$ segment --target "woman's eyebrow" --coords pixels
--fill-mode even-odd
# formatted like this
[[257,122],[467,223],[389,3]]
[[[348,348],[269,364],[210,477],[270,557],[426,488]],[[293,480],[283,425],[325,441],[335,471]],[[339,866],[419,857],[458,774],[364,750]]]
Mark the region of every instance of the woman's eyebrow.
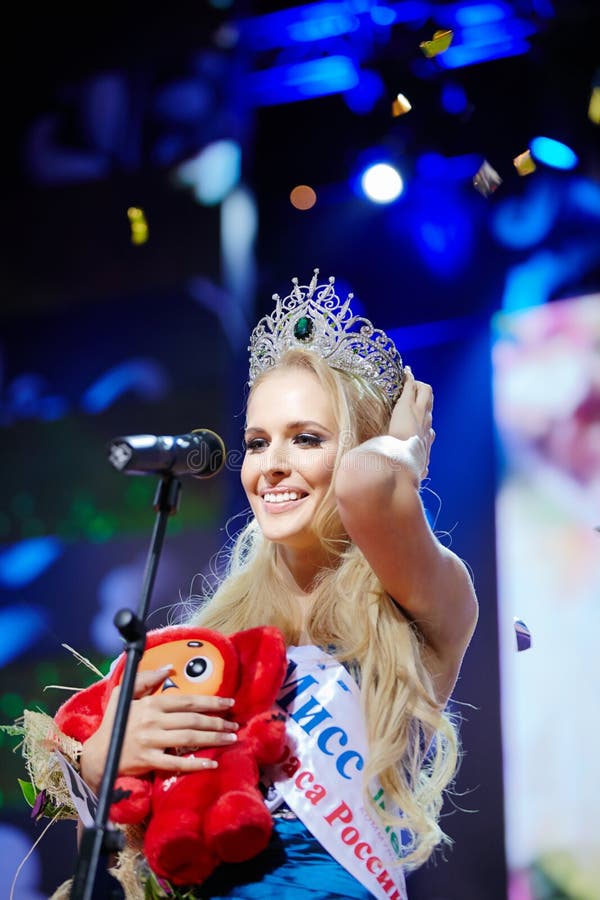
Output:
[[[333,434],[330,430],[321,424],[313,420],[299,420],[287,423],[285,427],[287,431],[303,430],[309,428],[315,428],[328,434]],[[266,433],[266,429],[264,428],[253,426],[248,426],[245,430],[246,435],[251,434]]]
[[308,428],[315,428],[319,430],[327,432],[328,434],[332,433],[327,428],[320,423],[316,421],[312,420],[301,420],[288,423],[287,428],[290,430],[300,430]]

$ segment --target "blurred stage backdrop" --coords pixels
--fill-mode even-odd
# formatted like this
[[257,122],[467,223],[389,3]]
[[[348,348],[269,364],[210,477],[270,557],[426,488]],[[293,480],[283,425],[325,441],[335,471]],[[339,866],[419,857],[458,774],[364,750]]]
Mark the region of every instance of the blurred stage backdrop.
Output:
[[[592,900],[600,897],[597,727],[600,540],[600,78],[598,6],[591,0],[400,2],[345,0],[299,4],[202,0],[152,13],[149,8],[20,14],[6,32],[5,132],[10,152],[4,179],[0,415],[2,446],[0,525],[0,722],[12,722],[25,707],[54,711],[66,694],[47,685],[86,685],[94,678],[63,645],[71,646],[104,670],[122,646],[111,619],[122,606],[136,609],[153,522],[154,479],[121,475],[107,462],[106,445],[115,436],[140,433],[175,434],[210,427],[223,436],[231,458],[213,480],[184,479],[180,512],[170,520],[149,621],[156,627],[193,594],[246,511],[239,475],[248,328],[271,307],[272,292],[287,293],[293,276],[336,275],[340,293],[354,291],[356,307],[393,336],[407,364],[434,388],[436,437],[425,504],[435,529],[471,567],[481,606],[481,618],[454,695],[463,723],[464,760],[444,822],[456,845],[409,878],[410,900]],[[18,867],[14,898],[46,898],[76,866],[73,824],[56,823],[22,863],[47,823],[31,821],[16,782],[24,773],[15,738],[0,734],[0,892],[8,897]],[[515,617],[531,632],[531,648],[517,652]]]

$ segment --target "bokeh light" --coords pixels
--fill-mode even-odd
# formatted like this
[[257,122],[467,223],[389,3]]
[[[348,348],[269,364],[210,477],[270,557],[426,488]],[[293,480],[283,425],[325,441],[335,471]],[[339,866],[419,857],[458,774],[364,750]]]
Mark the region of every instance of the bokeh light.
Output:
[[530,146],[531,153],[535,159],[549,167],[564,170],[572,170],[578,163],[578,158],[575,152],[565,144],[555,139],[543,136],[539,136],[532,139]]
[[374,202],[382,204],[392,203],[401,195],[404,185],[403,180],[397,169],[388,163],[378,163],[368,167],[363,173],[361,180],[361,187],[366,197]]
[[311,208],[316,204],[317,196],[313,188],[307,185],[298,185],[290,192],[290,202],[297,210],[306,210]]

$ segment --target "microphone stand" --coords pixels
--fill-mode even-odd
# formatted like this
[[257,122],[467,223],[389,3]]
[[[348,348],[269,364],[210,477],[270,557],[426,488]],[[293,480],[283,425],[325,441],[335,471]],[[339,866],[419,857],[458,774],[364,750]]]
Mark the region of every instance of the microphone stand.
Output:
[[144,652],[147,628],[145,623],[169,516],[178,512],[181,484],[170,472],[162,475],[155,494],[153,509],[157,514],[146,563],[142,591],[136,615],[130,609],[122,609],[114,616],[114,623],[125,641],[126,660],[113,728],[99,794],[99,799],[93,827],[85,829],[82,840],[70,895],[71,900],[107,900],[125,897],[120,883],[108,872],[107,866],[98,874],[100,854],[106,856],[124,848],[124,836],[120,830],[107,827],[108,813],[113,797],[114,782],[116,778],[139,661]]

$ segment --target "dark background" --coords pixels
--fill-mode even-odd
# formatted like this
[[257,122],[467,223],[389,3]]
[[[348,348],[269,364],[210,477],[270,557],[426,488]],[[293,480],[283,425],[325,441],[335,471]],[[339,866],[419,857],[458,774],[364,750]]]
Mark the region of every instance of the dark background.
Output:
[[[439,531],[451,533],[452,547],[472,568],[482,614],[455,693],[462,714],[464,755],[454,799],[447,803],[445,824],[456,844],[409,879],[410,900],[494,900],[506,897],[497,633],[494,513],[496,466],[491,388],[490,321],[508,303],[546,302],[593,293],[600,288],[598,127],[589,120],[586,107],[598,68],[598,10],[595,2],[499,3],[507,22],[517,19],[531,27],[527,52],[449,70],[422,55],[418,45],[472,4],[425,4],[409,20],[378,30],[366,21],[365,4],[328,4],[340,33],[309,45],[290,42],[288,25],[275,23],[270,41],[261,40],[268,14],[294,10],[292,3],[173,4],[156,14],[147,7],[20,11],[5,35],[5,148],[1,322],[2,506],[0,510],[0,612],[3,671],[2,721],[11,721],[25,705],[54,710],[63,697],[41,689],[47,684],[82,684],[92,680],[60,645],[65,642],[102,666],[118,647],[109,622],[118,605],[135,604],[153,519],[151,479],[128,479],[108,467],[104,445],[117,434],[145,432],[168,435],[206,426],[223,435],[229,449],[240,447],[246,356],[245,340],[215,303],[197,302],[196,279],[220,296],[232,295],[223,255],[220,207],[200,205],[175,176],[176,167],[216,139],[233,139],[242,147],[241,183],[253,199],[258,220],[252,267],[241,271],[248,323],[270,308],[272,292],[287,293],[292,275],[307,283],[315,266],[356,295],[356,304],[379,326],[393,333],[405,361],[435,389],[437,434],[425,501]],[[152,623],[165,623],[168,607],[194,592],[194,581],[227,538],[226,522],[245,507],[234,466],[211,481],[185,481],[180,513],[171,521],[152,606]],[[368,110],[356,112],[340,92],[268,105],[256,94],[256,76],[274,67],[343,51],[378,77],[381,93]],[[71,824],[59,823],[45,837],[17,883],[16,898],[47,896],[73,869]],[[11,739],[3,737],[2,817],[22,833],[5,832],[12,867],[43,827],[29,823],[15,785],[23,773]],[[401,167],[407,189],[396,205],[376,206],[353,191],[360,163],[377,147]],[[533,175],[520,179],[511,163],[537,133],[552,136],[575,148],[580,160],[572,173],[540,165]],[[484,197],[473,188],[472,177],[486,158],[504,179],[495,194]],[[147,244],[132,245],[126,209],[133,204],[143,208],[150,228]],[[288,193],[301,182],[313,186],[319,199],[311,211],[293,209]],[[448,83],[462,89],[467,103],[461,113],[448,113],[440,100]],[[407,95],[414,109],[396,120],[389,109],[397,92]],[[529,265],[533,273],[518,297],[508,291],[511,279]],[[103,405],[94,407],[94,386],[105,384]],[[512,237],[500,239],[500,216]],[[120,387],[105,387],[110,372]]]

